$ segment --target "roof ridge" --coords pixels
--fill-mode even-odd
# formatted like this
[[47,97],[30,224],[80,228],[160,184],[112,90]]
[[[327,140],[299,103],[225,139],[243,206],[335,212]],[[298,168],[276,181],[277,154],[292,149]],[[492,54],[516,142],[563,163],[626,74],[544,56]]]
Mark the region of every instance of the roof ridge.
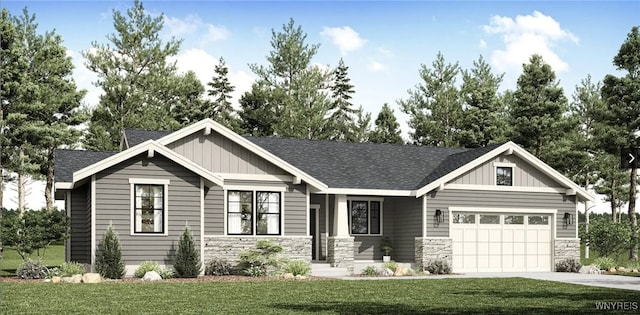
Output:
[[122,151],[108,150],[100,150],[82,149],[55,149],[55,151],[70,151],[79,152],[77,151],[86,152],[105,153],[117,153]]
[[450,147],[427,145],[422,145],[410,143],[385,143],[363,142],[353,142],[341,140],[315,139],[306,139],[290,137],[266,136],[243,136],[244,138],[265,139],[289,140],[298,141],[312,142],[335,143],[340,143],[358,145],[374,145],[387,146],[410,147],[420,148],[437,149],[458,149],[463,151],[455,153],[466,152],[475,148],[454,147]]

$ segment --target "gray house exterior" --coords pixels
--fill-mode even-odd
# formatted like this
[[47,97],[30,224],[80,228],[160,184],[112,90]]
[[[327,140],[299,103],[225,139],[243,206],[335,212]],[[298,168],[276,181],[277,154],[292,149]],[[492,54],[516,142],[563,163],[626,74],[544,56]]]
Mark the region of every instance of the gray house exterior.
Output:
[[143,261],[152,260],[170,266],[180,236],[186,224],[190,227],[204,262],[216,258],[237,261],[240,251],[254,246],[258,239],[269,239],[282,245],[288,258],[323,262],[352,270],[355,262],[373,262],[383,260],[380,245],[384,238],[393,244],[392,259],[421,267],[436,259],[448,260],[455,272],[491,271],[552,271],[556,261],[569,258],[580,259],[576,217],[578,203],[594,198],[587,192],[512,142],[478,149],[470,149],[271,138],[243,137],[208,119],[174,132],[126,130],[121,152],[57,150],[55,164],[56,198],[65,200],[72,223],[72,234],[66,245],[66,260],[93,265],[107,226],[112,225],[120,238],[124,258],[129,274]]

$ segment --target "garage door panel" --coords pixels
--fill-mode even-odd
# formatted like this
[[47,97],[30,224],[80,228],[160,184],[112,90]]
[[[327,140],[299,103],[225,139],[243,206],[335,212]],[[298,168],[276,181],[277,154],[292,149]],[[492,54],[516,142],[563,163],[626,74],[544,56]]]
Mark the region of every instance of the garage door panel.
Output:
[[478,242],[477,245],[477,254],[480,255],[488,255],[489,253],[489,243],[487,242]]
[[501,255],[502,251],[501,250],[502,244],[498,242],[491,242],[493,243],[489,243],[489,255]]
[[537,255],[538,253],[537,247],[537,243],[526,243],[526,255]]
[[539,230],[538,233],[538,237],[537,241],[540,242],[550,242],[551,238],[551,233],[550,229],[546,229],[548,230]]
[[485,229],[479,229],[477,232],[478,237],[477,240],[479,242],[488,242],[489,240],[489,231]]
[[466,255],[476,255],[478,254],[476,248],[477,248],[477,244],[475,243],[464,243],[463,247],[465,256]]
[[525,242],[525,230],[514,230],[513,239],[514,242]]
[[503,240],[506,241],[513,241],[514,237],[514,230],[510,228],[505,228],[503,232]]
[[524,255],[526,247],[525,249],[526,244],[524,243],[514,243],[514,254],[517,255]]
[[502,251],[503,255],[513,255],[514,253],[514,244],[512,243],[506,242],[502,244]]
[[525,263],[526,259],[525,260],[525,255],[515,255],[513,256],[514,260],[514,269],[519,270],[524,270],[526,267]]
[[489,233],[490,233],[489,238],[490,242],[501,242],[502,240],[502,232],[501,228],[494,228],[496,229],[491,229]]
[[478,264],[478,269],[487,269],[490,267],[489,262],[489,255],[479,255],[477,256],[478,258],[477,262]]
[[466,242],[476,242],[477,240],[477,231],[474,229],[469,229],[469,227],[465,227],[468,229],[463,230],[464,236],[463,240]]
[[551,260],[551,256],[549,255],[538,255],[537,258],[538,263],[538,267],[545,268],[545,270],[548,270],[549,266],[550,268]]
[[547,242],[543,243],[539,243],[537,244],[538,254],[550,253],[551,249],[550,243],[546,243]]

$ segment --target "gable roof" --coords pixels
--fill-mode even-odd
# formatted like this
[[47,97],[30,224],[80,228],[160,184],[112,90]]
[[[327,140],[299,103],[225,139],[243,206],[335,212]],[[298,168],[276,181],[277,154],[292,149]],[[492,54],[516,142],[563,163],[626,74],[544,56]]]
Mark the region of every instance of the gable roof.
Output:
[[351,143],[345,142],[263,137],[245,137],[250,141],[278,156],[296,167],[317,178],[332,188],[347,188],[397,190],[414,190],[421,187],[425,177],[441,166],[455,165],[460,159],[449,159],[453,154],[466,153],[465,157],[469,160],[478,156],[473,149],[452,148],[406,145],[362,143]]
[[146,130],[140,129],[126,128],[124,132],[125,134],[124,139],[128,146],[124,149],[133,147],[148,140],[156,140],[166,136],[172,133],[171,131],[157,130]]
[[73,182],[73,172],[103,160],[118,153],[114,151],[102,151],[80,150],[73,150],[59,149],[54,151],[54,173],[56,182]]

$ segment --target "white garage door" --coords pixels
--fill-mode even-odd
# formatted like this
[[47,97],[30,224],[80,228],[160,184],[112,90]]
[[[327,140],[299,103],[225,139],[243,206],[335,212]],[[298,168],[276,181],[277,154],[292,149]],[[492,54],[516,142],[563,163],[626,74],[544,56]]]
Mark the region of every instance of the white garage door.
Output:
[[453,272],[460,272],[551,271],[551,264],[552,218],[550,214],[490,213],[453,212],[451,229],[453,241]]

